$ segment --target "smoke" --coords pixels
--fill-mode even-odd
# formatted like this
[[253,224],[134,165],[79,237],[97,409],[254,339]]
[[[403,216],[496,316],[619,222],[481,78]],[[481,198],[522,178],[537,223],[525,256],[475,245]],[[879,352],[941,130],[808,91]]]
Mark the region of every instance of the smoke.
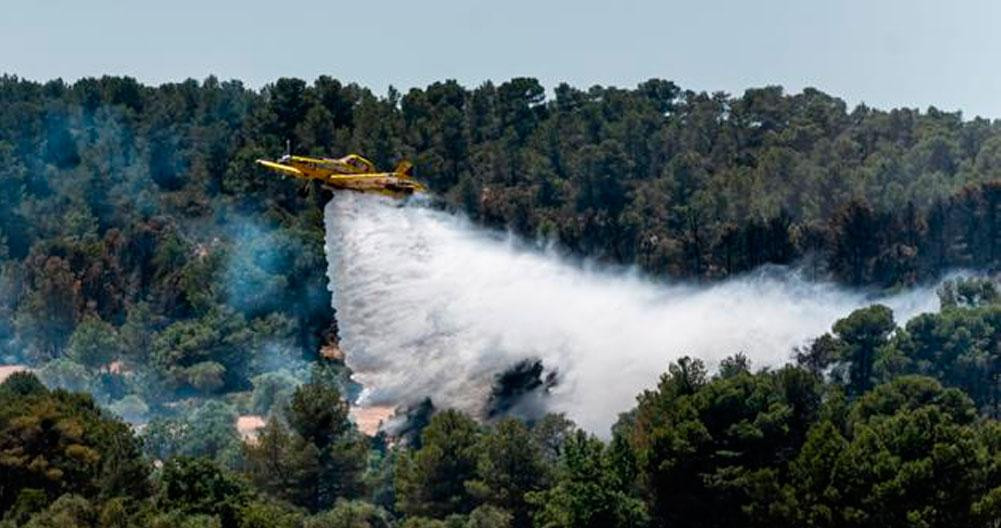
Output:
[[672,361],[684,355],[701,358],[711,366],[736,352],[746,353],[757,367],[786,364],[794,348],[829,330],[833,322],[856,308],[878,301],[892,307],[899,322],[938,307],[934,288],[924,288],[877,299],[827,283],[809,281],[794,270],[774,266],[708,287],[655,281],[630,270],[611,270],[567,259],[477,227],[460,217],[422,206],[340,192],[326,207],[328,271],[344,351],[355,378],[364,386],[359,405],[398,405],[430,396],[436,407],[454,407],[483,416],[498,374],[525,360],[541,360],[548,372],[558,372],[559,382],[544,399],[549,410],[565,412],[582,427],[604,435],[619,413],[628,410],[641,390],[651,388]]

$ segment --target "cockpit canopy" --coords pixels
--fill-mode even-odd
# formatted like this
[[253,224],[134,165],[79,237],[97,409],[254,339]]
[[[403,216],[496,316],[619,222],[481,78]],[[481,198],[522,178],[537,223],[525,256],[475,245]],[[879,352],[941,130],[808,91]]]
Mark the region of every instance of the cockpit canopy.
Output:
[[340,159],[340,161],[356,169],[360,172],[376,172],[376,168],[372,162],[361,156],[354,154],[350,154]]

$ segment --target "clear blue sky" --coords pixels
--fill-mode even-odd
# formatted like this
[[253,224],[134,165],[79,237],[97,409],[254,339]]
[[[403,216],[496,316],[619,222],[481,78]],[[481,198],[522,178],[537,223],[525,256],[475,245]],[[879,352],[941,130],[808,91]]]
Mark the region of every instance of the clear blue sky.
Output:
[[258,1],[32,0],[7,5],[0,16],[0,71],[38,80],[124,73],[149,84],[215,75],[224,79],[237,78],[256,88],[283,75],[313,79],[321,73],[364,84],[383,94],[390,83],[403,90],[452,77],[471,87],[485,80],[504,80],[514,76],[535,76],[551,88],[562,80],[584,88],[593,84],[631,86],[650,77],[666,78],[690,89],[741,93],[745,87],[779,84],[794,92],[810,85],[845,99],[851,106],[861,101],[876,107],[904,106],[964,111],[965,116],[1001,117],[1001,2],[990,0],[825,0],[633,1],[629,0],[359,1],[283,0]]

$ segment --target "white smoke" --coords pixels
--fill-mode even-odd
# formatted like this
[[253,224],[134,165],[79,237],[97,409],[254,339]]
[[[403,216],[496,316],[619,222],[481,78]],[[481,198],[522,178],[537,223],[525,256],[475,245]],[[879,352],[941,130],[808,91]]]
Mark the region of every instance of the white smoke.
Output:
[[423,206],[340,192],[326,208],[327,248],[330,281],[347,362],[364,388],[359,405],[397,405],[430,395],[436,406],[458,408],[475,413],[482,409],[495,375],[521,359],[536,358],[559,373],[560,382],[548,399],[551,410],[562,411],[584,428],[605,436],[618,414],[632,407],[640,390],[652,387],[670,362],[685,354],[704,359],[710,366],[739,351],[748,355],[756,367],[787,363],[794,348],[829,330],[833,322],[858,307],[879,301],[893,308],[898,321],[938,308],[934,289],[926,288],[878,300],[825,283],[812,282],[786,268],[772,268],[710,286],[680,285],[651,280],[633,272],[600,269],[522,245],[516,239],[478,228],[463,218]]

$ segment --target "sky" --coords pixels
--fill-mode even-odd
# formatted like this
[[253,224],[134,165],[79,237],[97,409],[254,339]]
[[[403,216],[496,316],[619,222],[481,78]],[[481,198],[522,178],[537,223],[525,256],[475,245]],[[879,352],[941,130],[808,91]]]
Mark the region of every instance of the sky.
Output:
[[990,0],[714,0],[704,1],[574,0],[424,0],[420,1],[226,0],[89,0],[35,0],[9,3],[0,13],[0,71],[39,81],[60,77],[70,82],[84,76],[129,75],[151,85],[213,75],[225,80],[238,79],[255,89],[286,75],[310,80],[324,74],[365,85],[382,94],[392,85],[401,90],[451,78],[471,87],[488,80],[498,82],[517,76],[534,76],[551,88],[563,81],[584,88],[597,84],[630,87],[652,77],[671,80],[688,89],[741,94],[745,88],[779,84],[791,93],[813,86],[855,105],[861,102],[878,108],[934,106],[947,111],[962,110],[964,117],[1001,118],[1001,2]]

